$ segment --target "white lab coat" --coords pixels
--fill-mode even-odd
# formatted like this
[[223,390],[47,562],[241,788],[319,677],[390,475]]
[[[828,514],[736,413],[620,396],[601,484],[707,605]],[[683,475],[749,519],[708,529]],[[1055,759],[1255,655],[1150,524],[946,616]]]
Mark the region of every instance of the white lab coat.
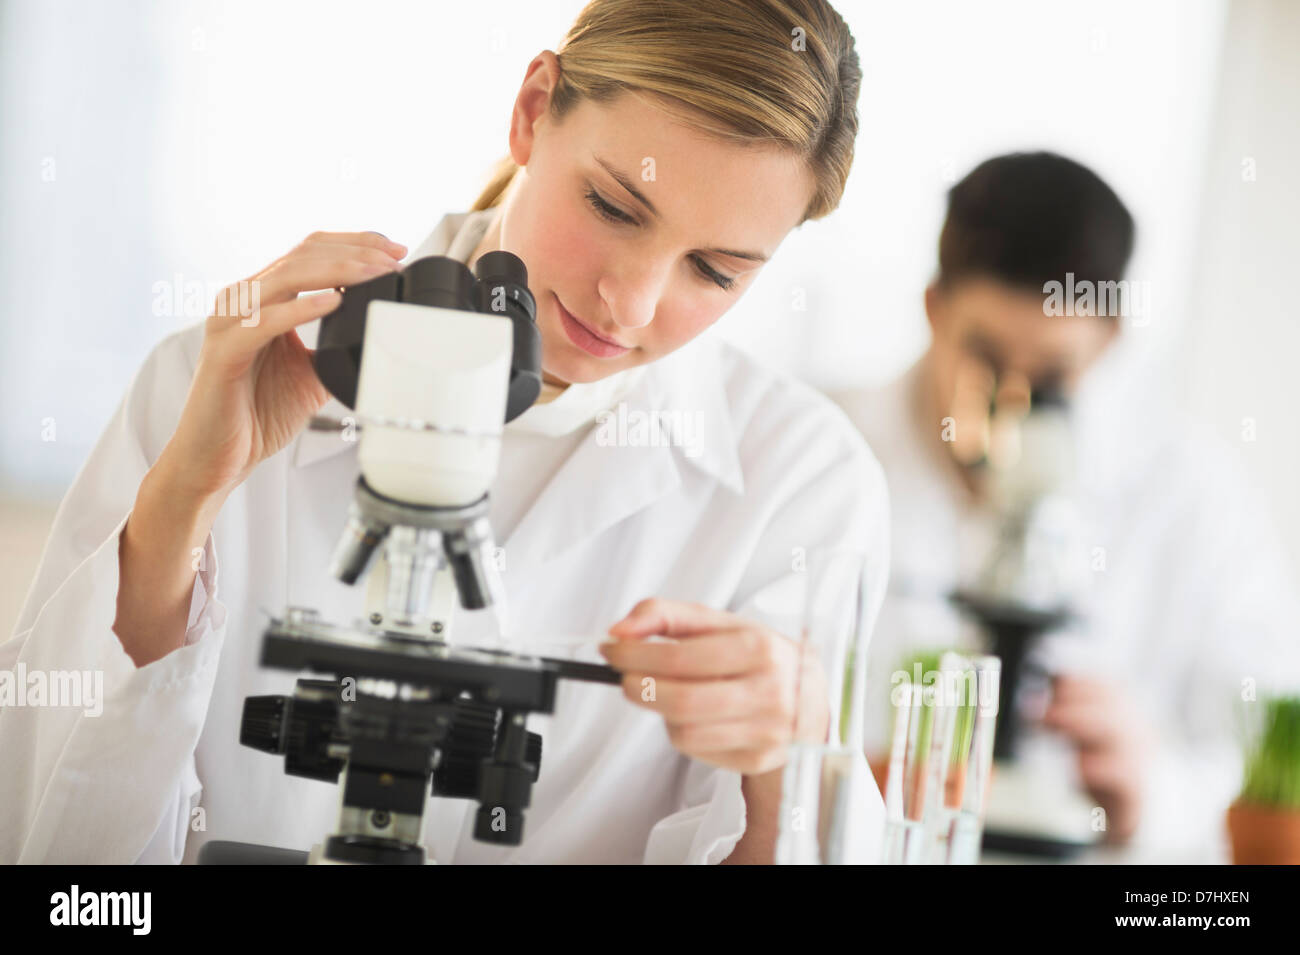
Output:
[[[1199,859],[1221,851],[1223,812],[1240,788],[1242,693],[1300,686],[1300,613],[1278,542],[1260,504],[1225,449],[1190,430],[1163,404],[1137,401],[1119,354],[1091,373],[1074,406],[1078,488],[1088,530],[1084,624],[1044,644],[1038,657],[1049,667],[1117,680],[1160,736],[1160,750],[1147,768],[1145,809],[1134,844],[1157,853],[1186,849]],[[903,376],[882,389],[846,391],[832,395],[858,427],[884,466],[890,490],[893,534],[890,585],[871,646],[869,747],[887,751],[889,677],[904,659],[925,648],[980,645],[979,635],[947,602],[955,584],[972,582],[994,539],[996,523],[988,509],[971,501],[941,443],[942,421],[924,419],[923,358]],[[1074,773],[1074,757],[1057,737],[1029,734],[1024,758],[1042,773]]]
[[[13,637],[0,646],[0,669],[103,671],[105,700],[98,718],[70,708],[0,708],[0,862],[193,862],[204,841],[221,838],[307,850],[335,827],[339,791],[336,785],[286,776],[281,758],[239,746],[239,718],[246,695],[292,692],[294,673],[259,668],[259,643],[268,615],[290,604],[317,608],[328,621],[347,622],[360,616],[365,594],[333,580],[327,567],[359,473],[354,445],[335,434],[305,431],[232,492],[207,539],[183,647],[137,670],[113,633],[119,543],[139,482],[174,430],[203,338],[201,324],[169,336],[152,351],[58,511],[52,534]],[[603,663],[594,647],[610,625],[648,595],[696,601],[790,628],[789,607],[764,602],[791,581],[794,553],[867,541],[875,555],[873,583],[883,589],[887,564],[888,511],[881,469],[843,416],[822,396],[705,337],[645,369],[626,392],[627,409],[696,413],[701,439],[695,447],[605,446],[589,422],[562,456],[538,454],[552,481],[529,474],[519,427],[508,426],[493,501],[518,518],[501,543],[511,617],[539,638],[580,635],[591,641],[576,657]],[[469,800],[432,800],[426,816],[426,842],[439,862],[596,862],[717,863],[728,855],[746,827],[739,776],[684,757],[670,746],[661,717],[625,700],[616,686],[561,682],[554,715],[529,719],[546,743],[522,847],[498,847],[473,841]],[[413,255],[446,252],[466,260],[489,213],[448,216]],[[487,633],[481,613],[456,619],[455,642],[471,642]],[[324,413],[347,413],[332,399]],[[539,496],[517,507],[519,493]]]

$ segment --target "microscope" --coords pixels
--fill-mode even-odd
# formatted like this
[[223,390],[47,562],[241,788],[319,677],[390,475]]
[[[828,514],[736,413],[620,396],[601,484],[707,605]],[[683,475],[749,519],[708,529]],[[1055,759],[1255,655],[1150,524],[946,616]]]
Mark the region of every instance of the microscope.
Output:
[[437,255],[418,259],[396,272],[344,289],[340,305],[322,319],[313,362],[320,380],[354,415],[341,421],[312,419],[316,430],[357,430],[360,473],[330,571],[349,586],[366,578],[365,614],[349,624],[330,623],[311,608],[291,607],[263,633],[261,663],[267,667],[326,674],[322,679],[298,679],[293,695],[248,697],[242,715],[240,743],[285,758],[285,773],[340,784],[338,828],[308,852],[221,841],[205,844],[199,863],[425,864],[423,809],[429,796],[477,800],[473,838],[502,845],[520,845],[532,786],[541,774],[542,738],[526,729],[529,713],[552,713],[560,678],[618,685],[621,676],[605,666],[454,644],[452,624],[457,611],[496,611],[501,625],[504,595],[488,513],[488,492],[496,474],[503,425],[531,407],[541,388],[541,344],[525,264],[508,251],[481,255],[473,271],[456,259]]
[[1095,842],[1098,834],[1090,827],[1092,801],[1071,785],[1050,773],[1031,773],[1016,762],[1029,733],[1022,712],[1026,698],[1045,698],[1050,690],[1050,675],[1034,655],[1045,638],[1079,622],[1078,606],[1086,582],[1081,518],[1072,484],[1075,468],[1069,406],[1057,382],[1031,383],[1014,375],[985,375],[982,384],[959,385],[962,420],[981,422],[974,430],[976,446],[953,450],[965,455],[997,516],[998,536],[973,582],[955,589],[949,600],[981,628],[988,652],[1001,660],[1003,706],[996,726],[993,749],[994,766],[983,845],[988,850],[1057,857],[1069,856]]

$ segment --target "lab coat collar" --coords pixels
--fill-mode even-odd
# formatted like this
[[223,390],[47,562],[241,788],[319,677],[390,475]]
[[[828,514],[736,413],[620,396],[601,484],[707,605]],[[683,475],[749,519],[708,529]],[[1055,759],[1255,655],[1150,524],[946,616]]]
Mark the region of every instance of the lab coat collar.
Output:
[[646,406],[661,413],[671,427],[677,427],[684,440],[672,446],[681,459],[719,481],[738,495],[744,492],[743,470],[739,456],[738,441],[726,389],[727,348],[708,332],[699,338],[650,366],[644,382]]
[[466,263],[500,211],[499,207],[465,213],[446,214],[427,238],[409,254],[404,264],[432,255],[445,255]]
[[[682,485],[682,468],[694,469],[714,479],[737,495],[744,492],[743,471],[725,387],[725,348],[707,336],[650,365],[622,402],[597,416],[593,427],[548,483],[503,546],[512,568],[542,563],[662,499]],[[303,467],[355,448],[355,439],[347,433],[303,431],[295,450],[294,465]],[[671,426],[658,434],[661,440],[653,440],[648,422],[654,412]],[[349,410],[332,398],[321,413],[345,420]]]
[[[615,407],[600,414],[587,435],[554,475],[502,546],[512,569],[543,563],[666,497],[682,484],[682,468],[694,468],[739,495],[744,491],[743,471],[726,394],[722,347],[712,341],[702,339],[649,366],[629,394]],[[304,467],[356,448],[355,433],[304,431],[298,440],[293,461],[296,467]],[[669,441],[650,439],[649,415],[656,412],[678,432],[666,428]],[[350,410],[332,398],[320,413],[346,421]]]
[[[725,393],[721,350],[713,341],[699,341],[647,367],[645,373],[622,402],[597,416],[593,427],[548,483],[512,533],[502,544],[510,568],[542,563],[661,500],[681,487],[683,466],[699,470],[739,494],[744,492],[743,472]],[[656,432],[648,422],[658,413],[661,429]]]
[[[637,440],[638,415],[658,412],[679,440],[658,448],[678,457],[720,481],[737,494],[743,493],[744,484],[734,428],[725,391],[722,346],[712,340],[698,340],[651,365],[623,401],[596,417],[597,430],[605,429],[604,435]],[[357,430],[349,425],[353,412],[332,395],[317,415],[344,423],[343,431],[303,431],[295,441],[292,460],[295,467],[307,466],[355,448]],[[314,335],[302,336],[310,348],[314,343]]]

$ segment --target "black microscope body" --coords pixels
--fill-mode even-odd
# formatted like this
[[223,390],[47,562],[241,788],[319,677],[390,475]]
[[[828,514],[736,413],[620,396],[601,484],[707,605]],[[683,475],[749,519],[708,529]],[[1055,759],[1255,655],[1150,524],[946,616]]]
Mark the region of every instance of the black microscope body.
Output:
[[[368,625],[337,626],[321,620],[311,609],[289,608],[282,619],[273,619],[262,636],[262,666],[323,674],[328,678],[298,680],[293,696],[251,696],[244,701],[240,743],[284,757],[287,774],[343,785],[339,827],[309,860],[307,852],[217,841],[206,843],[198,861],[208,864],[386,863],[424,864],[423,810],[429,796],[477,800],[474,838],[502,845],[519,845],[523,839],[524,815],[541,768],[542,738],[525,727],[529,713],[552,713],[559,679],[619,684],[619,673],[606,666],[450,645],[439,637],[440,623],[424,636],[389,627],[376,613]],[[403,270],[345,289],[338,309],[323,318],[313,362],[321,382],[345,407],[355,408],[369,305],[374,301],[395,301],[499,316],[513,323],[513,345],[505,421],[518,417],[535,401],[541,386],[541,345],[524,263],[507,251],[483,254],[473,272],[458,260],[435,255],[410,262]],[[385,498],[366,485],[363,476],[357,493],[413,525],[442,531],[455,526],[457,509],[430,508]],[[461,605],[469,610],[484,607],[486,590],[474,580],[474,565],[457,566],[449,549]],[[356,572],[362,569],[378,541],[367,540]],[[487,495],[473,514],[482,520]]]

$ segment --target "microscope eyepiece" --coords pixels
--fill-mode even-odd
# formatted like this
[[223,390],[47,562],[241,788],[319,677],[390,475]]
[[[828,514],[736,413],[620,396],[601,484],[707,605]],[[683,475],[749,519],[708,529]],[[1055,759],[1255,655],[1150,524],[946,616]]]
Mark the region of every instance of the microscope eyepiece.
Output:
[[505,250],[494,250],[486,253],[479,258],[475,266],[475,273],[480,282],[486,284],[514,284],[526,289],[528,283],[527,268],[520,258]]
[[474,276],[464,264],[454,259],[442,256],[429,256],[410,263],[402,272],[402,285],[400,301],[422,305],[468,311],[475,311],[476,282]]
[[496,314],[510,319],[513,325],[513,345],[505,421],[512,421],[534,403],[541,389],[541,344],[536,322],[536,302],[527,285],[528,275],[524,262],[510,251],[496,250],[481,255],[473,272],[461,261],[441,255],[423,257],[408,264],[399,272],[388,274],[344,289],[340,306],[322,318],[312,363],[325,388],[348,408],[355,408],[369,306],[374,301],[401,302],[482,314]]
[[521,259],[506,250],[496,250],[482,255],[476,264],[479,287],[478,311],[507,315],[513,322],[513,351],[505,421],[512,421],[533,405],[541,390],[541,340],[536,324],[536,302],[527,286],[527,268]]

